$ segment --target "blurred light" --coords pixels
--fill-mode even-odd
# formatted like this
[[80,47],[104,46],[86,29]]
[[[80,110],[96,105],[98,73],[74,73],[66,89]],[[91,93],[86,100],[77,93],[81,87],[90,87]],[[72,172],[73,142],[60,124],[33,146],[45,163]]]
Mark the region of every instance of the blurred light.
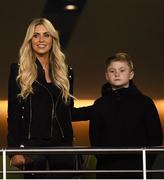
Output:
[[66,10],[70,10],[70,11],[78,9],[76,8],[78,7],[72,4],[68,4],[70,5],[65,5],[64,9]]
[[6,123],[7,109],[8,101],[6,100],[1,100],[0,103],[0,117],[1,123],[3,121],[4,122],[5,121]]
[[94,100],[90,100],[92,99],[88,100],[75,100],[74,103],[75,107],[79,107],[92,105],[94,102]]
[[0,101],[0,146],[1,148],[6,147],[7,143],[7,111],[8,101],[6,100],[2,100],[4,101]]
[[[90,145],[89,136],[89,121],[75,121],[72,123],[73,127],[74,139],[74,143],[72,143],[76,146],[88,146]],[[92,99],[88,100],[75,100],[74,102],[74,106],[78,108],[79,107],[88,106],[93,104],[94,102],[94,100],[90,100]]]

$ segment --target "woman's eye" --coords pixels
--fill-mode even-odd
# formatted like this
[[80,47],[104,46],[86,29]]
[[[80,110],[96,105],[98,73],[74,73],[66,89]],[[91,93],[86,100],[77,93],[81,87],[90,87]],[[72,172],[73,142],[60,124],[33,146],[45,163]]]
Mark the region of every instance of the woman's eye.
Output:
[[33,37],[36,38],[38,37],[38,34],[34,34]]
[[50,34],[49,33],[45,33],[44,36],[48,38],[49,36],[50,38]]

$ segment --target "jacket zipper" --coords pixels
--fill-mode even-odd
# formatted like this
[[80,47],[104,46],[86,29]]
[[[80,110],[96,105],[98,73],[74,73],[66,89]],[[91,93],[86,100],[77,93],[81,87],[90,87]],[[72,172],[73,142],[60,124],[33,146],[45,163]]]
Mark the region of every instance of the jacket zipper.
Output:
[[32,107],[31,94],[30,96],[30,119],[29,126],[28,139],[32,138],[31,137],[31,129],[32,115]]
[[60,94],[59,95],[57,98],[57,100],[55,106],[55,114],[54,118],[55,118],[58,124],[62,137],[63,139],[64,137],[64,133],[61,126],[57,116],[57,112],[56,114],[57,110],[57,104],[59,100]]
[[[53,119],[55,118],[58,124],[61,134],[61,135],[64,139],[64,133],[60,123],[58,119],[56,111],[58,102],[59,101],[60,93],[57,98],[56,103],[54,103],[53,97],[51,93],[48,89],[47,87],[46,87],[38,81],[36,80],[37,83],[41,86],[46,89],[51,98],[52,102],[52,106],[53,104],[52,108],[51,121],[51,138],[53,135]],[[30,121],[32,121],[31,119]],[[31,117],[32,119],[32,116]]]

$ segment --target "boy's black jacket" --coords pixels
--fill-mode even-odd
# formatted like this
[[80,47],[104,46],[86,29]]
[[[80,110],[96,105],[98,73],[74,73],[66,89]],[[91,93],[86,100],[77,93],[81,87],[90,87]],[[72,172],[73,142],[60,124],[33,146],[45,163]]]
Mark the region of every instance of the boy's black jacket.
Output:
[[103,96],[97,99],[93,105],[79,108],[73,108],[73,120],[90,120],[90,124],[89,131],[91,145],[95,147],[142,147],[157,146],[161,145],[162,141],[162,130],[159,116],[156,108],[152,99],[147,96],[143,95],[137,88],[131,80],[130,83],[129,88],[123,88],[113,91],[109,83],[103,84],[101,92]]
[[92,146],[96,146],[100,147],[104,146],[117,147],[142,147],[157,146],[161,145],[162,141],[162,130],[160,121],[158,113],[156,108],[152,99],[147,96],[143,95],[135,86],[131,80],[130,82],[129,88],[123,88],[113,91],[109,83],[105,84],[102,88],[102,97],[95,101],[92,114],[90,125],[90,138]]

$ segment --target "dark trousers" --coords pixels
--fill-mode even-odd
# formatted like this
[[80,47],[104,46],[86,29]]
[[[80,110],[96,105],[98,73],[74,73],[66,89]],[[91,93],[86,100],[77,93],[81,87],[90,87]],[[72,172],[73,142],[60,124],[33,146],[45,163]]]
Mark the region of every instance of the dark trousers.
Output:
[[[143,179],[143,175],[142,168],[143,170],[142,160],[142,156],[136,155],[129,155],[107,156],[103,155],[105,156],[100,156],[97,158],[97,162],[96,169],[99,170],[111,170],[109,171],[116,170],[134,170],[133,172],[116,172],[98,173],[96,175],[97,179]],[[153,160],[152,158],[148,163],[147,161],[147,169],[151,169],[151,168]],[[150,173],[146,175],[148,176],[146,177],[151,178],[151,173]],[[135,172],[135,170],[140,170],[142,171],[140,172]]]
[[[35,171],[42,170],[73,170],[74,168],[74,162],[75,164],[74,156],[72,155],[49,155],[43,156],[45,155],[40,155],[39,157],[38,155],[38,160],[36,159],[32,162],[26,165],[26,170],[37,170]],[[35,172],[37,173],[30,173],[24,174],[24,177],[27,179],[52,179],[50,178],[57,179],[70,179],[72,178],[72,174],[70,173],[51,173],[45,174],[47,173],[39,173]]]
[[[73,170],[75,166],[75,156],[71,154],[52,154],[54,153],[48,154],[39,154],[39,152],[36,156],[36,154],[27,154],[28,158],[31,159],[31,162],[27,163],[25,166],[25,170],[30,170],[34,171],[43,170]],[[65,147],[70,146],[70,143],[63,142],[61,141],[57,141],[53,139],[47,140],[40,140],[32,139],[34,140],[26,141],[25,143],[25,147],[32,148],[50,148]],[[37,173],[24,173],[24,178],[27,179],[52,179],[50,178],[57,179],[71,179],[73,175],[70,173],[39,173],[35,172]]]

